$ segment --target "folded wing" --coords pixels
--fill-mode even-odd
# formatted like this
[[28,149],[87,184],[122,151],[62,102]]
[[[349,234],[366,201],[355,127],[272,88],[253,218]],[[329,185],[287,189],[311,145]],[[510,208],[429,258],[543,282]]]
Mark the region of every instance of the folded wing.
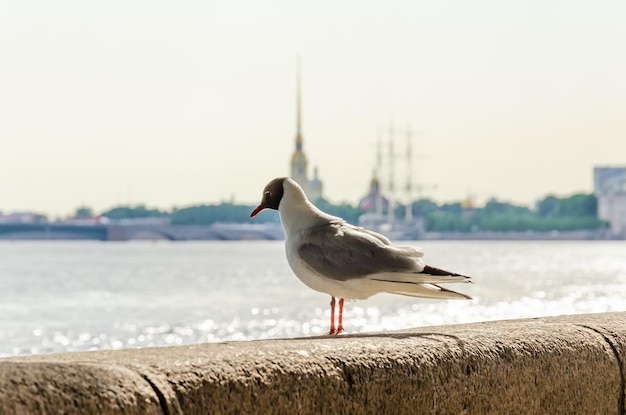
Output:
[[307,265],[320,274],[330,278],[344,281],[356,278],[364,278],[369,275],[387,272],[420,272],[424,266],[421,260],[423,253],[413,248],[407,247],[395,247],[383,236],[345,223],[334,222],[329,224],[313,228],[304,237],[305,242],[299,247],[298,252]]
[[369,279],[379,287],[379,291],[426,298],[471,298],[463,294],[440,287],[438,283],[469,282],[469,277],[425,265],[422,259],[423,252],[411,247],[399,247],[391,244],[388,239],[377,233],[353,226],[343,222],[336,221],[309,230],[303,239],[307,241],[298,248],[299,255],[308,266],[321,275],[339,281],[346,281],[359,278]]

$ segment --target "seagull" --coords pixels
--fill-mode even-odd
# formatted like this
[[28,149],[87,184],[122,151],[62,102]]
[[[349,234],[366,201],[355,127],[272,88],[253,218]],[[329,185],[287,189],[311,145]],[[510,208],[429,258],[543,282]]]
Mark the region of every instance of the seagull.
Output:
[[[308,287],[331,296],[330,336],[343,333],[343,308],[345,300],[365,299],[375,294],[384,292],[415,297],[442,299],[472,299],[467,295],[441,287],[439,283],[450,283],[471,282],[470,277],[426,265],[422,258],[424,254],[416,248],[393,245],[388,238],[376,232],[349,224],[343,219],[323,212],[308,200],[302,188],[289,177],[279,177],[272,180],[265,186],[261,203],[251,212],[250,219],[265,209],[278,210],[285,236],[285,247],[287,260],[293,272]],[[338,325],[335,327],[335,313],[336,297],[339,305]]]

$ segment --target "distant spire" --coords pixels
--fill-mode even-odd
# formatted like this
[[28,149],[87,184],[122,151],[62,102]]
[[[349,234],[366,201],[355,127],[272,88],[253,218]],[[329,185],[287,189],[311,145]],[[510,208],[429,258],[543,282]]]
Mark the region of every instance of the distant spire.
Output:
[[302,135],[301,114],[301,59],[299,53],[297,56],[296,74],[296,78],[297,86],[296,84],[297,95],[296,97],[297,101],[296,105],[297,109],[297,117],[296,121],[297,125],[296,144],[296,151],[302,151],[303,143]]
[[306,156],[303,150],[303,143],[301,119],[301,89],[300,56],[297,54],[296,67],[296,129],[295,150],[292,156],[291,163],[291,178],[295,180],[303,189],[308,196],[308,179],[307,168],[308,164]]

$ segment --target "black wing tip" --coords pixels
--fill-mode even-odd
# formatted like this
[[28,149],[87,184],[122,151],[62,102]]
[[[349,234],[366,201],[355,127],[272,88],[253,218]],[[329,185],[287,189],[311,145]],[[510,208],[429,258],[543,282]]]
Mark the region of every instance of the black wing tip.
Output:
[[460,276],[468,279],[468,282],[472,282],[470,280],[471,277],[461,274],[448,271],[438,268],[427,265],[425,265],[424,269],[420,272],[422,273],[430,275],[443,276]]

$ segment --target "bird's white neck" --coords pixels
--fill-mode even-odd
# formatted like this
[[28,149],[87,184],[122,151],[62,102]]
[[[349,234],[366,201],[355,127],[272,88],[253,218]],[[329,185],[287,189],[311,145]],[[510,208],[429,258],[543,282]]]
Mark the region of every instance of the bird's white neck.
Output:
[[297,183],[290,179],[286,179],[283,185],[284,193],[278,208],[283,228],[287,238],[292,234],[315,226],[324,223],[329,215],[325,214],[312,204],[306,197],[305,193]]

